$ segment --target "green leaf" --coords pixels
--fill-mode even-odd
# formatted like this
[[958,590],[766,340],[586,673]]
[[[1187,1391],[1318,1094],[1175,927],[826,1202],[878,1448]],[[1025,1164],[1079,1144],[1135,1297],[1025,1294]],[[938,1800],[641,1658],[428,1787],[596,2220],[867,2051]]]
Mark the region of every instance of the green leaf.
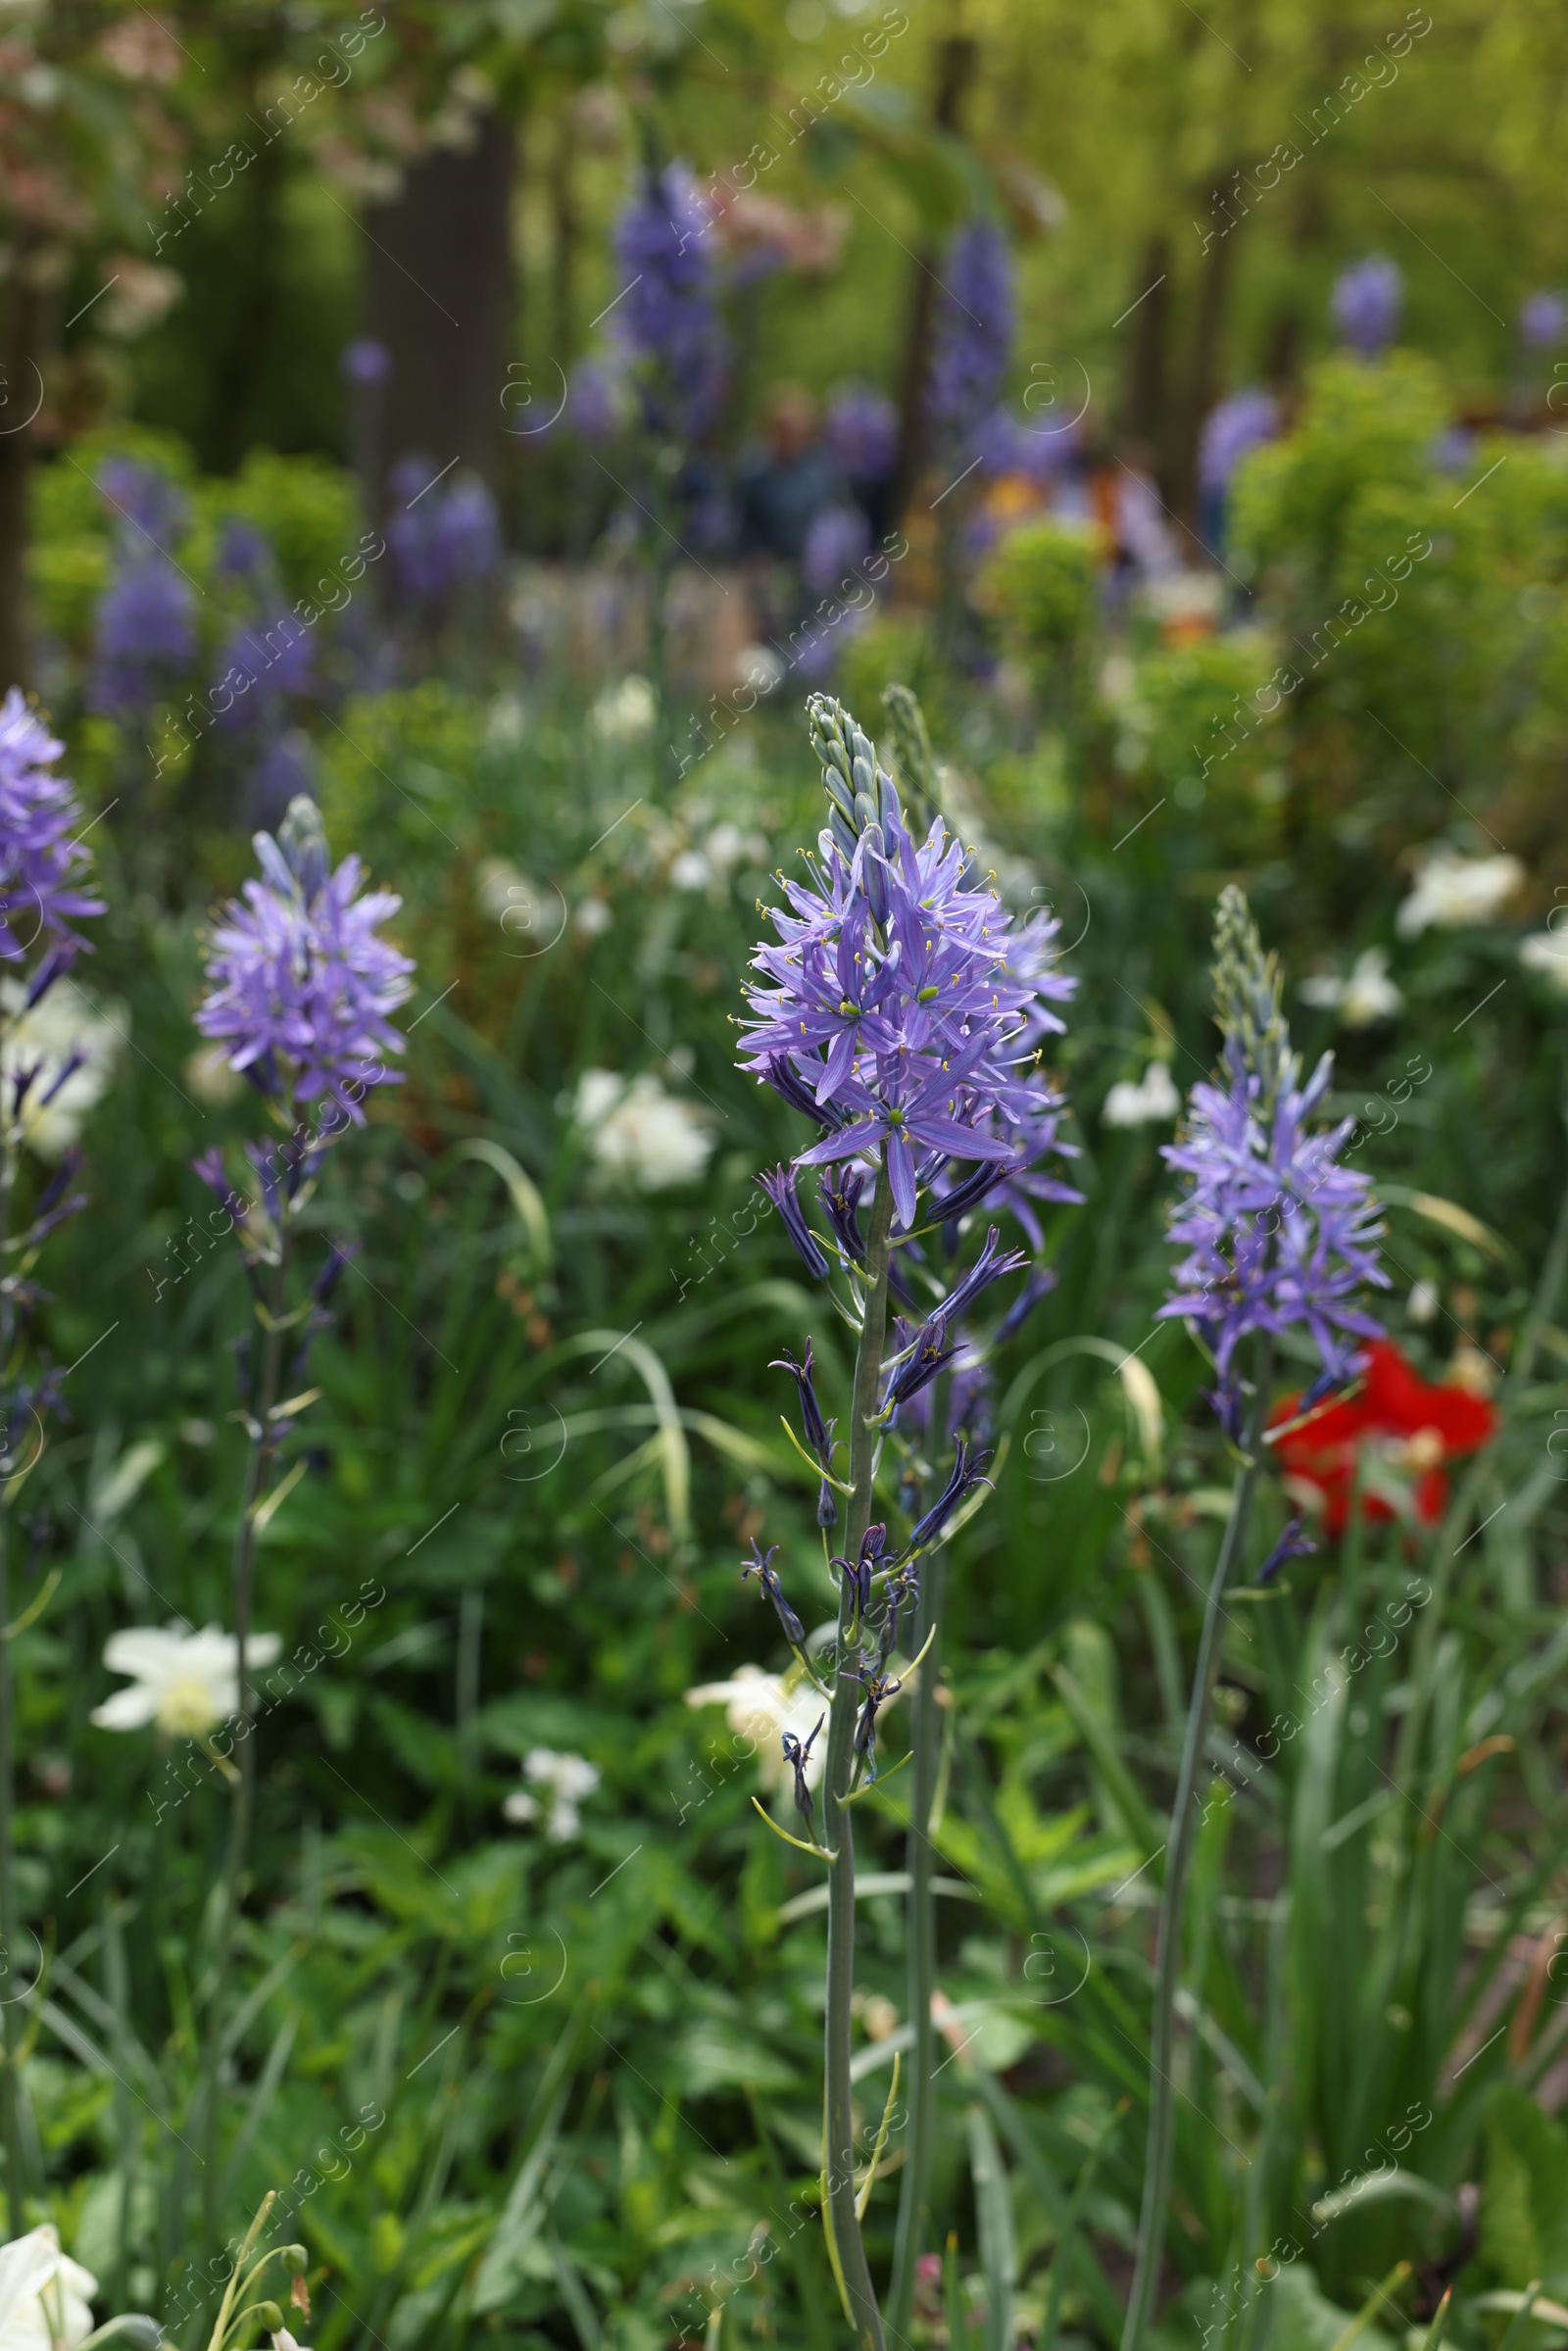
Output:
[[1482,2247],[1487,2258],[1510,2287],[1522,2288],[1539,2278],[1549,2296],[1560,2298],[1568,2289],[1568,2132],[1548,2118],[1525,2091],[1506,2082],[1494,2089],[1486,2114],[1487,2163],[1482,2217]]

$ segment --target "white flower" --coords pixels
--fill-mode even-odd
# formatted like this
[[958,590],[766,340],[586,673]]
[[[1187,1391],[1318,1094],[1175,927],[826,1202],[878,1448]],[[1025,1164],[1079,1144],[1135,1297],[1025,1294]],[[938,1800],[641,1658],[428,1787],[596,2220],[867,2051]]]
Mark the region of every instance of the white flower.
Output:
[[744,832],[727,818],[715,826],[704,845],[704,854],[715,873],[726,874],[742,860],[764,865],[770,855],[770,846],[766,837],[759,832]]
[[[524,1761],[525,1778],[549,1793],[544,1833],[551,1841],[562,1842],[576,1835],[580,1824],[579,1802],[600,1785],[600,1770],[580,1755],[540,1747],[530,1750]],[[531,1822],[540,1817],[541,1801],[525,1790],[515,1790],[505,1799],[504,1816],[513,1821]]]
[[192,1053],[184,1062],[184,1083],[196,1100],[211,1107],[221,1107],[240,1098],[248,1091],[248,1082],[243,1073],[236,1072],[230,1067],[225,1050],[219,1046],[206,1046]]
[[112,265],[114,272],[99,316],[101,331],[117,339],[129,341],[156,324],[185,293],[184,281],[175,270],[127,255],[116,255]]
[[521,871],[509,860],[501,857],[490,857],[481,861],[475,872],[475,896],[481,911],[493,918],[501,918],[518,899],[532,899],[535,895],[533,888]]
[[1156,1060],[1149,1065],[1142,1082],[1119,1081],[1110,1089],[1102,1112],[1102,1124],[1113,1127],[1133,1127],[1177,1117],[1182,1102],[1165,1062]]
[[737,687],[751,687],[759,696],[766,696],[778,686],[785,674],[785,663],[772,648],[760,643],[745,646],[736,657],[735,675]]
[[646,1072],[628,1082],[616,1073],[591,1067],[581,1073],[570,1110],[575,1124],[588,1135],[595,1168],[603,1178],[651,1193],[693,1181],[703,1174],[715,1144],[700,1111],[665,1092],[656,1077]]
[[676,889],[688,892],[702,891],[714,879],[713,867],[701,850],[687,849],[682,851],[672,859],[669,870],[670,881]]
[[0,2247],[0,2351],[73,2351],[94,2330],[89,2299],[98,2291],[98,2281],[87,2270],[62,2252],[56,2228],[48,2223]]
[[[739,1666],[731,1680],[689,1689],[684,1696],[688,1706],[724,1705],[729,1730],[756,1742],[759,1774],[765,1792],[781,1783],[785,1770],[781,1736],[789,1730],[805,1744],[827,1704],[808,1680],[768,1672],[753,1663]],[[814,1788],[819,1783],[825,1755],[825,1732],[812,1750],[806,1768],[807,1784]]]
[[[124,1013],[118,1005],[107,1015],[70,979],[59,979],[30,1009],[25,1009],[25,988],[20,981],[0,979],[0,1007],[13,1019],[0,1050],[0,1081],[8,1087],[18,1072],[41,1064],[23,1103],[23,1126],[25,1140],[45,1158],[57,1158],[76,1141],[84,1116],[107,1090],[123,1036]],[[59,1084],[62,1072],[75,1052],[87,1056],[82,1065]]]
[[658,713],[657,698],[649,679],[631,672],[613,686],[606,688],[596,701],[590,714],[595,731],[606,739],[627,741],[645,736],[655,724]]
[[[237,1641],[213,1624],[196,1633],[176,1621],[167,1628],[139,1627],[119,1631],[107,1641],[103,1659],[108,1670],[132,1677],[130,1687],[115,1691],[89,1718],[99,1728],[127,1731],[151,1724],[169,1736],[199,1737],[238,1712]],[[246,1640],[247,1674],[263,1670],[276,1661],[282,1645],[276,1634],[251,1633]]]
[[1298,992],[1304,1002],[1319,1007],[1337,1010],[1345,1026],[1361,1029],[1397,1013],[1404,1002],[1401,992],[1388,976],[1388,953],[1375,946],[1360,953],[1348,979],[1333,973],[1311,977],[1300,982]]
[[611,927],[613,919],[612,908],[606,901],[595,896],[590,896],[579,904],[572,915],[572,927],[579,936],[588,940],[598,937]]
[[1398,910],[1396,924],[1401,936],[1411,937],[1432,926],[1449,928],[1489,922],[1525,879],[1525,867],[1517,857],[1507,854],[1471,859],[1441,850],[1424,861],[1413,889]]
[[1568,933],[1558,933],[1550,929],[1525,937],[1519,945],[1519,960],[1525,968],[1544,974],[1551,980],[1559,991],[1568,993]]
[[1407,1312],[1410,1320],[1418,1325],[1424,1325],[1432,1320],[1439,1308],[1440,1297],[1436,1285],[1429,1279],[1422,1277],[1413,1284],[1407,1302]]

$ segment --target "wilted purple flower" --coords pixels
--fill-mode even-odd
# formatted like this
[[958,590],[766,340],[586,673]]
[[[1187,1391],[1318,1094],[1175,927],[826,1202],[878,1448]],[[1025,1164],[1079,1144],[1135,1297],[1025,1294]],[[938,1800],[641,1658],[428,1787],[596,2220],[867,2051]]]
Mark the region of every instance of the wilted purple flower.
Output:
[[779,1577],[771,1565],[779,1546],[773,1546],[763,1555],[754,1536],[751,1540],[751,1558],[742,1564],[742,1581],[755,1574],[761,1592],[773,1606],[786,1640],[798,1649],[804,1642],[806,1636],[802,1622],[784,1594]]
[[1287,1562],[1295,1557],[1310,1555],[1318,1549],[1317,1543],[1304,1535],[1301,1518],[1298,1512],[1292,1516],[1273,1548],[1257,1572],[1255,1580],[1258,1585],[1267,1585]]
[[108,458],[99,469],[97,480],[101,493],[122,525],[122,536],[130,548],[150,542],[167,555],[171,543],[184,525],[188,511],[184,496],[172,481],[158,468],[132,458]]
[[861,382],[849,382],[830,398],[823,418],[824,440],[847,479],[858,486],[872,487],[891,479],[898,453],[899,422],[897,410],[889,399]]
[[991,1483],[981,1474],[990,1455],[977,1453],[961,1435],[956,1441],[955,1464],[947,1486],[912,1529],[906,1548],[906,1555],[915,1555],[938,1538],[955,1512],[976,1485]]
[[49,975],[56,976],[87,943],[71,928],[72,919],[101,914],[105,905],[86,888],[92,856],[77,838],[82,815],[71,781],[49,771],[64,750],[14,685],[0,707],[0,958],[18,961],[41,936],[47,937]]
[[1527,347],[1538,349],[1554,349],[1568,337],[1568,303],[1560,292],[1543,290],[1530,295],[1522,304],[1519,315],[1519,328],[1521,339]]
[[95,620],[93,667],[87,694],[89,708],[125,723],[136,720],[173,688],[189,669],[197,652],[193,595],[190,586],[170,562],[150,550],[124,561],[98,603]]
[[291,1116],[325,1093],[357,1123],[365,1123],[360,1102],[368,1087],[397,1080],[378,1056],[405,1049],[388,1016],[411,994],[413,961],[377,935],[377,925],[396,912],[402,901],[389,891],[360,895],[362,861],[352,854],[331,873],[318,811],[303,795],[292,803],[277,838],[259,831],[254,841],[265,878],[244,884],[245,906],[229,901],[214,932],[207,969],[211,987],[196,1015],[201,1032],[226,1048],[229,1067],[247,1074]]
[[361,336],[350,341],[342,350],[339,361],[339,371],[344,380],[354,386],[378,386],[389,378],[393,370],[392,356],[384,344],[369,336]]
[[1403,299],[1401,275],[1396,266],[1383,255],[1373,255],[1346,269],[1335,281],[1331,302],[1332,316],[1345,340],[1365,358],[1372,358],[1390,342],[1397,326]]
[[803,1358],[798,1362],[787,1349],[768,1366],[788,1371],[798,1383],[805,1440],[823,1474],[817,1501],[817,1523],[821,1528],[835,1525],[838,1513],[833,1488],[828,1482],[832,1472],[836,1420],[824,1420],[814,1388],[814,1364],[811,1339],[808,1337]]
[[870,528],[865,516],[858,507],[828,506],[816,513],[808,529],[802,556],[802,575],[808,589],[819,598],[837,594],[852,580],[857,567],[870,551]]
[[975,885],[963,851],[939,818],[918,850],[909,838],[892,782],[877,765],[874,746],[841,707],[817,695],[808,706],[831,808],[808,883],[786,882],[787,908],[771,913],[781,943],[757,950],[743,1060],[793,1102],[805,1087],[817,1112],[848,1121],[801,1155],[800,1165],[882,1157],[889,1172],[898,1226],[906,1231],[915,1221],[917,1189],[944,1175],[950,1161],[987,1161],[1011,1169],[1054,1121],[1056,1105],[1035,1083],[1030,1045],[1044,1030],[1061,1025],[1041,1005],[1039,932],[1009,938],[1010,919],[988,884]]
[[1227,490],[1240,460],[1248,451],[1275,437],[1279,423],[1277,403],[1268,393],[1250,386],[1219,402],[1204,420],[1200,440],[1198,464],[1200,488],[1213,495]]
[[716,417],[724,384],[728,349],[714,304],[710,217],[696,183],[684,164],[672,163],[660,174],[650,173],[622,210],[614,231],[614,253],[627,283],[613,313],[612,333],[637,360],[637,383],[649,430],[682,442],[699,441]]
[[962,225],[952,237],[942,263],[931,367],[926,389],[926,413],[940,448],[948,458],[968,452],[976,432],[997,407],[1011,353],[1014,315],[1011,256],[1003,230],[990,220],[975,220]]

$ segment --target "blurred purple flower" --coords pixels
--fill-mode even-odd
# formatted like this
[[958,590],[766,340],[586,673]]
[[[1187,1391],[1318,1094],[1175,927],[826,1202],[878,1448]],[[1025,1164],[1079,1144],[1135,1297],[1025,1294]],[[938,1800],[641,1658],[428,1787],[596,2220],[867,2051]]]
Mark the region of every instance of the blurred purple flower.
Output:
[[1331,301],[1332,318],[1346,341],[1364,358],[1374,358],[1392,339],[1399,319],[1403,300],[1402,279],[1396,265],[1382,255],[1372,255],[1346,269],[1335,281]]
[[277,696],[309,692],[314,679],[314,650],[309,631],[294,613],[283,612],[265,630],[260,622],[239,625],[231,634],[220,655],[220,675],[230,686],[235,698],[218,717],[219,726],[230,732],[267,722]]
[[229,1067],[247,1074],[291,1116],[325,1094],[356,1123],[365,1123],[360,1102],[368,1087],[398,1081],[379,1056],[405,1048],[388,1015],[411,995],[413,962],[377,934],[377,926],[397,911],[402,899],[384,890],[359,895],[363,867],[352,854],[331,873],[318,811],[303,795],[292,802],[276,838],[260,831],[254,841],[265,878],[244,884],[245,905],[230,900],[214,930],[207,967],[210,989],[195,1016],[199,1030],[225,1049]]
[[1076,424],[1069,418],[1056,425],[1025,423],[1004,406],[997,406],[977,426],[970,444],[989,479],[1018,473],[1042,485],[1054,478],[1070,460],[1081,438]]
[[362,336],[350,341],[342,350],[339,361],[340,373],[345,381],[357,387],[375,386],[385,382],[393,371],[392,357],[386,347],[373,337]]
[[686,166],[673,162],[660,174],[650,174],[622,210],[614,231],[615,258],[628,281],[613,314],[612,332],[639,362],[638,387],[649,430],[685,442],[699,441],[716,418],[724,387],[728,346],[715,310],[710,214]]
[[290,728],[268,743],[245,782],[251,813],[264,826],[274,825],[295,799],[308,792],[312,780],[309,758],[309,740],[301,728]]
[[239,580],[254,580],[266,570],[271,558],[270,544],[265,534],[253,523],[242,517],[230,516],[224,522],[217,556],[218,569],[224,574]]
[[1560,292],[1542,290],[1531,295],[1522,303],[1519,315],[1519,329],[1522,341],[1530,348],[1550,350],[1559,346],[1568,335],[1568,303]]
[[92,856],[74,835],[80,829],[81,813],[73,784],[65,776],[49,772],[64,751],[15,686],[0,707],[0,957],[18,961],[41,934],[47,935],[54,973],[89,944],[71,929],[71,919],[102,914],[105,906],[85,888]]
[[565,416],[567,426],[590,446],[607,444],[622,430],[627,419],[623,369],[613,357],[585,359],[574,367],[569,378]]
[[186,521],[188,509],[182,493],[172,480],[157,467],[127,457],[111,457],[102,464],[96,479],[101,492],[123,528],[121,534],[130,548],[144,548],[149,540],[164,554]]
[[990,220],[975,220],[962,225],[952,237],[943,260],[930,372],[926,389],[926,412],[942,455],[953,459],[969,451],[973,437],[998,405],[1010,356],[1014,322],[1013,275],[1010,252],[1002,229]]
[[124,723],[134,721],[176,684],[193,662],[197,645],[192,590],[184,577],[161,555],[149,552],[123,560],[98,604],[95,619],[93,665],[87,692],[88,707]]
[[438,468],[423,455],[412,454],[398,461],[389,473],[389,489],[397,508],[385,524],[384,533],[392,559],[395,588],[403,601],[438,606],[459,586],[490,575],[499,562],[501,547],[498,514],[490,491],[477,476],[466,476],[447,486],[437,481]]
[[862,382],[847,382],[829,399],[822,425],[827,445],[849,481],[861,486],[876,486],[891,478],[898,455],[899,416],[892,401]]
[[821,509],[808,525],[802,557],[802,575],[807,587],[819,598],[839,593],[870,550],[870,528],[865,516],[858,507],[832,506]]
[[1200,486],[1207,493],[1216,494],[1227,489],[1241,458],[1250,450],[1275,437],[1279,426],[1278,406],[1270,394],[1250,386],[1219,402],[1206,416],[1200,434],[1198,459]]

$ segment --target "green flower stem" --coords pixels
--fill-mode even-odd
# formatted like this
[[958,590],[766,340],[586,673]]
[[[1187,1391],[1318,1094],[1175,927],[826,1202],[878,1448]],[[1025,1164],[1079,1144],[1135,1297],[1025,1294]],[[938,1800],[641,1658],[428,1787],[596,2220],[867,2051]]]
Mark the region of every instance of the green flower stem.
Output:
[[276,1442],[271,1413],[276,1402],[285,1334],[289,1242],[287,1201],[281,1204],[277,1262],[272,1268],[263,1352],[232,1566],[233,1627],[236,1646],[237,1719],[248,1735],[235,1737],[241,1750],[232,1788],[214,1986],[205,2052],[204,2136],[204,2195],[208,2235],[218,2235],[220,2160],[220,2074],[223,2030],[233,1968],[235,1931],[254,1810],[256,1732],[250,1717],[247,1650],[252,1609],[257,1514],[264,1500]]
[[1185,1886],[1199,1826],[1194,1800],[1218,1667],[1223,1597],[1245,1542],[1261,1464],[1261,1438],[1269,1403],[1273,1347],[1266,1336],[1260,1338],[1254,1363],[1255,1388],[1231,1505],[1206,1601],[1171,1820],[1159,1919],[1152,2038],[1149,2129],[1133,2284],[1125,2320],[1120,2351],[1140,2351],[1152,2315],[1161,2258],[1173,2156],[1175,2002],[1181,1971]]
[[[845,1576],[841,1586],[836,1671],[823,1783],[823,1843],[836,1854],[830,1873],[825,2028],[824,2181],[828,2220],[859,2351],[884,2351],[881,2323],[856,2210],[854,2136],[851,2070],[856,1889],[852,1808],[846,1803],[852,1772],[858,1685],[849,1675],[856,1597],[854,1578]],[[851,1433],[851,1498],[845,1555],[854,1561],[870,1521],[875,1433],[870,1424],[876,1410],[887,1308],[891,1187],[885,1166],[877,1176],[867,1238],[864,1310],[855,1371]]]
[[[914,2037],[910,2053],[908,2121],[889,2306],[889,2327],[895,2341],[907,2340],[918,2259],[930,2230],[929,2184],[935,2123],[933,1994],[936,1987],[935,1899],[932,1888],[934,1854],[930,1834],[940,1763],[941,1734],[938,1704],[939,1647],[934,1640],[919,1669],[911,1725],[912,1781],[906,1849],[910,1886],[907,1910],[909,2016]],[[946,1545],[939,1545],[922,1564],[915,1650],[941,1623],[946,1582]],[[933,1401],[932,1428],[946,1424],[945,1397]]]
[[[3,1964],[3,2063],[0,2067],[0,2138],[4,2151],[8,2234],[14,2238],[24,2232],[25,2179],[17,2072],[21,2022],[15,1993],[21,1971],[14,1875],[15,1746],[15,1706],[11,1641],[6,1630],[12,1622],[9,1530],[11,1481],[0,1484],[0,1960]],[[10,1280],[9,1244],[20,1154],[16,1133],[8,1128],[0,1153],[0,1269]],[[9,1286],[0,1291],[0,1367],[8,1378],[15,1372],[17,1319]]]

